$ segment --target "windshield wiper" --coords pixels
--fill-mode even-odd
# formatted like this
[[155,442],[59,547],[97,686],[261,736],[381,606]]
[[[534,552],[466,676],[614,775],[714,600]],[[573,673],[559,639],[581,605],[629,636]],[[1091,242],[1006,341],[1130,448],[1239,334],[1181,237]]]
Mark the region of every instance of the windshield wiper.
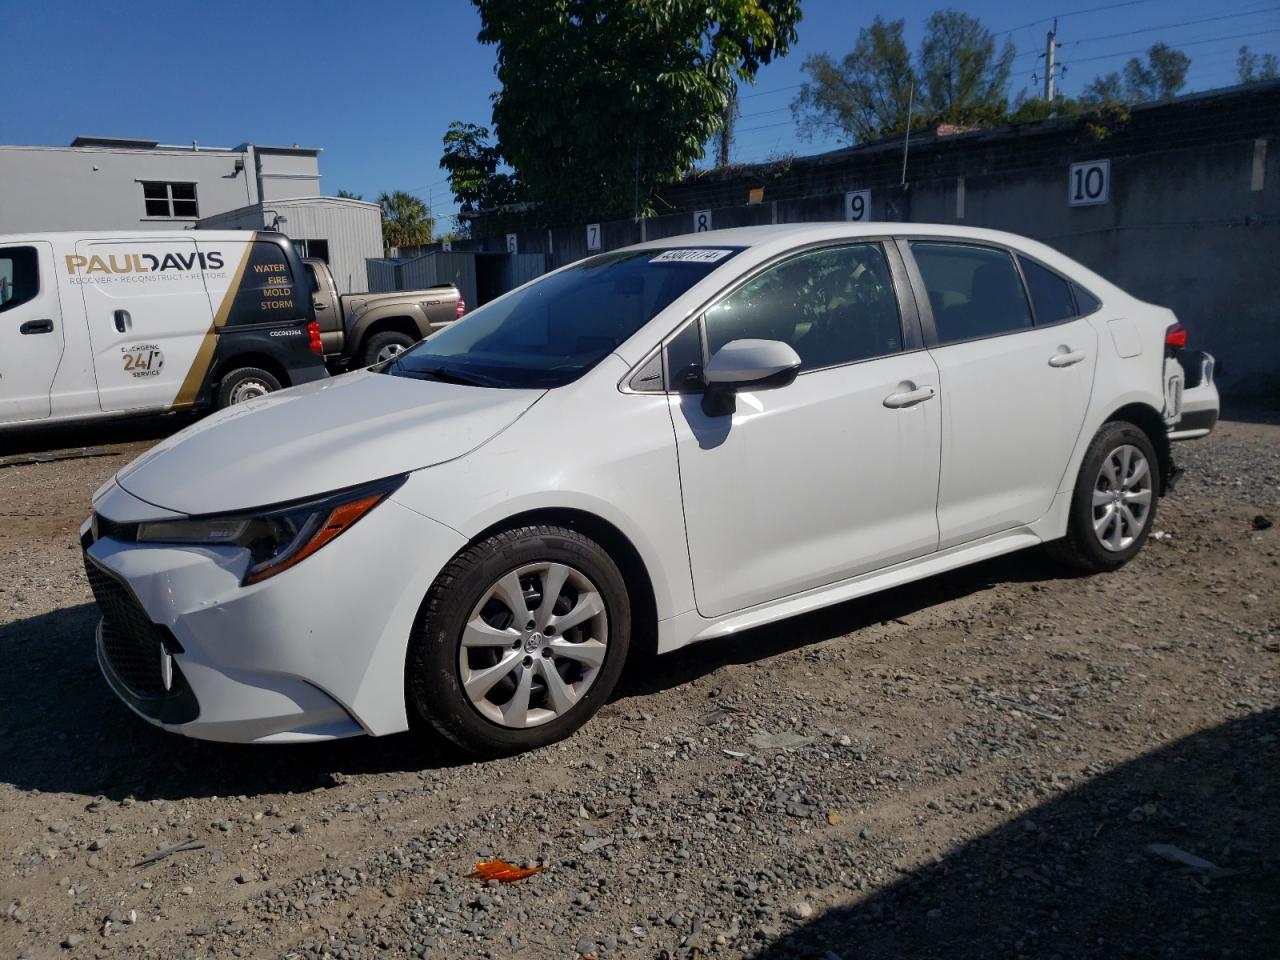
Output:
[[393,364],[389,372],[395,371],[399,375],[417,379],[433,379],[442,382],[473,386],[496,386],[496,381],[475,375],[463,373],[441,366],[419,370],[408,368],[398,358]]

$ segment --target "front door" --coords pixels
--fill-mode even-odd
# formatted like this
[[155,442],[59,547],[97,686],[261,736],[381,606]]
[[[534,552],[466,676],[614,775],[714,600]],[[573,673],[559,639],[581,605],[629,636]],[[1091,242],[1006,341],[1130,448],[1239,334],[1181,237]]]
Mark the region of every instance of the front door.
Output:
[[0,247],[0,424],[45,419],[51,414],[50,393],[65,347],[65,331],[53,265],[52,245],[42,241],[25,242],[17,241]]
[[703,359],[700,326],[704,324],[708,355],[731,340],[757,338],[787,341],[802,359],[800,376],[782,389],[738,393],[734,414],[713,416],[703,412],[700,392],[673,392],[670,405],[677,441],[681,485],[697,607],[702,616],[716,617],[934,552],[938,538],[936,518],[940,423],[936,365],[904,330],[890,258],[879,243],[857,243],[800,253],[765,270],[723,298],[668,345],[667,368],[678,372]]
[[1036,311],[1032,311],[1022,272],[1010,251],[981,245],[949,242],[913,241],[909,244],[932,307],[931,353],[938,366],[942,397],[943,435],[938,510],[941,549],[1034,522],[1047,513],[1061,484],[1087,410],[1096,360],[1097,335],[1089,321],[1076,316],[1069,283],[1029,260],[1025,269],[1045,271],[1035,277]]
[[[72,273],[82,292],[97,376],[101,410],[108,412],[170,408],[211,327],[213,314],[205,285],[201,257],[194,240],[171,240],[85,241],[77,244]],[[224,267],[220,262],[207,264],[212,269]]]

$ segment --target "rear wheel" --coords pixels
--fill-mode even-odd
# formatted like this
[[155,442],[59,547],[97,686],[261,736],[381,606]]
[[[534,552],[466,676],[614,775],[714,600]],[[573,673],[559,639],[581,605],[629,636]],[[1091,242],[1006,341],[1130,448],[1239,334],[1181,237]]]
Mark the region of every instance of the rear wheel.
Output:
[[216,399],[216,407],[220,409],[261,397],[282,388],[282,383],[271,373],[261,368],[245,366],[235,369],[225,374],[220,383]]
[[385,331],[369,337],[365,344],[363,352],[363,362],[365,366],[388,360],[412,346],[416,341],[411,335],[397,331]]
[[1158,457],[1148,435],[1134,424],[1119,421],[1105,424],[1093,439],[1083,460],[1073,495],[1066,537],[1050,544],[1049,549],[1056,558],[1080,569],[1097,571],[1116,570],[1135,556],[1150,534],[1155,519],[1160,482]]
[[629,598],[620,570],[598,544],[573,529],[538,524],[505,531],[477,543],[456,557],[442,572],[424,602],[411,642],[406,667],[406,693],[410,710],[444,736],[470,752],[488,755],[508,754],[549,744],[570,734],[589,719],[610,695],[626,660],[631,624]]

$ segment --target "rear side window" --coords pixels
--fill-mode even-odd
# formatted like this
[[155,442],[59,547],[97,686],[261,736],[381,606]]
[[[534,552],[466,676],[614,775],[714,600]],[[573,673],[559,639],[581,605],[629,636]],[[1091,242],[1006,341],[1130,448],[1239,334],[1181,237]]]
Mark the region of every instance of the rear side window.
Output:
[[1088,291],[1076,284],[1071,284],[1079,316],[1086,316],[1093,313],[1101,308],[1101,301]]
[[925,285],[932,309],[935,328],[940,345],[997,335],[1031,327],[1032,317],[1020,277],[1009,253],[991,248],[956,243],[913,241],[910,246]]
[[705,316],[709,352],[713,354],[731,340],[756,338],[779,340],[792,346],[802,360],[802,371],[842,365],[902,351],[901,325],[891,272],[882,247],[877,243],[863,243],[817,250],[792,257],[754,277],[708,310]]
[[35,247],[9,247],[0,249],[0,312],[8,311],[34,299],[39,291],[39,279],[37,254]]
[[1019,261],[1031,300],[1036,325],[1048,325],[1071,319],[1078,315],[1070,283],[1062,277],[1032,260],[1019,256]]
[[289,262],[282,248],[275,243],[259,240],[253,242],[227,322],[230,325],[243,325],[295,319],[304,314],[303,299],[297,295]]

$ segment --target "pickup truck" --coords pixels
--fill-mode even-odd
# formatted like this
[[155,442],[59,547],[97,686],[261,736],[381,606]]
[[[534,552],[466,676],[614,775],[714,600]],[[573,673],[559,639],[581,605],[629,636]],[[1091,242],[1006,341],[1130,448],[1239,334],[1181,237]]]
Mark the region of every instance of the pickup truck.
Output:
[[463,316],[466,305],[457,287],[451,284],[436,285],[425,289],[384,293],[357,293],[340,295],[328,266],[323,260],[308,258],[301,261],[312,276],[314,309],[327,363],[332,367],[362,367],[388,359],[439,329]]

